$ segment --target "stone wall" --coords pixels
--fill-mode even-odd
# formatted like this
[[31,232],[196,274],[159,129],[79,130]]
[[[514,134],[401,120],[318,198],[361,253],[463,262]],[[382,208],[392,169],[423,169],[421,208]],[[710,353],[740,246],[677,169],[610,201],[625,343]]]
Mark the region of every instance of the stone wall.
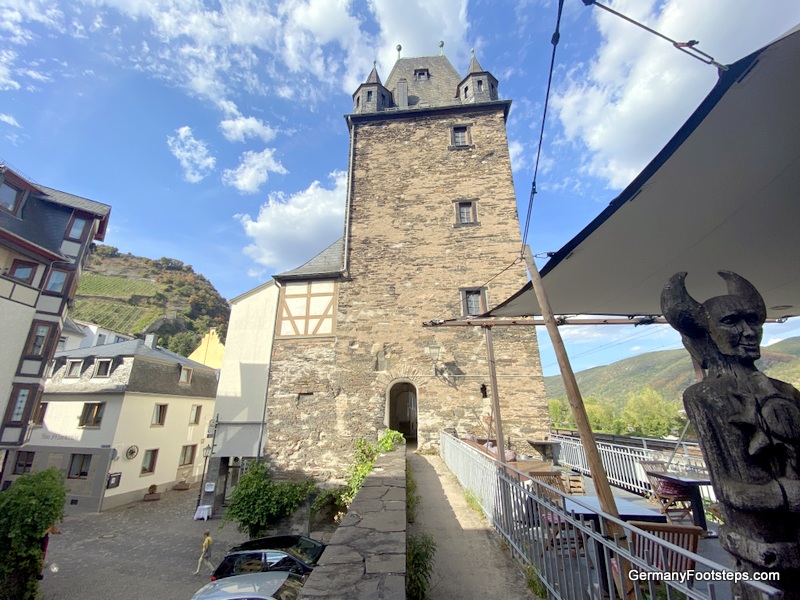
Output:
[[[441,428],[485,436],[493,399],[481,397],[481,384],[490,384],[484,331],[474,327],[423,327],[423,321],[461,317],[463,288],[485,288],[488,306],[494,306],[520,289],[528,279],[523,262],[519,260],[521,240],[504,119],[505,102],[448,110],[399,113],[378,119],[354,115],[352,186],[349,226],[348,274],[340,280],[334,336],[320,340],[276,340],[273,351],[269,402],[268,451],[277,468],[304,471],[320,477],[342,477],[354,439],[375,440],[379,430],[390,425],[386,417],[390,391],[395,383],[412,383],[416,392],[419,447],[436,446]],[[497,327],[493,330],[500,400],[505,434],[519,452],[529,452],[525,439],[543,436],[550,425],[534,327]],[[478,224],[464,226],[456,222],[458,201],[475,201]],[[450,130],[457,125],[468,125],[472,146],[453,149]],[[428,348],[434,342],[441,348],[437,375]]]
[[359,600],[405,600],[406,552],[406,458],[405,445],[378,458],[373,469],[353,501],[350,508],[303,588],[300,599],[320,598]]

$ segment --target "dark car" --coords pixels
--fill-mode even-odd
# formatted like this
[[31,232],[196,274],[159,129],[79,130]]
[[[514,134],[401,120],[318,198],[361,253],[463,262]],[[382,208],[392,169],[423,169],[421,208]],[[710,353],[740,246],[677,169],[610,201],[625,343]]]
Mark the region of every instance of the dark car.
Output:
[[280,535],[260,538],[232,547],[212,575],[211,580],[215,581],[224,578],[248,573],[272,571],[283,571],[293,573],[302,577],[311,572],[325,549],[325,544],[302,535]]

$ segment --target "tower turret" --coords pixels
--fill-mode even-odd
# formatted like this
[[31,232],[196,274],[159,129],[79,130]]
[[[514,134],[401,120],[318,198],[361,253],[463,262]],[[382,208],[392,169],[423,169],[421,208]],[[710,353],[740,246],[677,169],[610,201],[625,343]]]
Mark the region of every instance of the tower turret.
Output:
[[383,111],[392,106],[392,94],[382,84],[376,68],[375,63],[373,63],[373,68],[367,78],[366,82],[361,84],[353,95],[353,113],[369,113]]
[[461,82],[458,87],[458,96],[463,104],[494,101],[498,100],[498,81],[490,72],[486,71],[481,67],[476,58],[473,49],[471,59],[467,75]]

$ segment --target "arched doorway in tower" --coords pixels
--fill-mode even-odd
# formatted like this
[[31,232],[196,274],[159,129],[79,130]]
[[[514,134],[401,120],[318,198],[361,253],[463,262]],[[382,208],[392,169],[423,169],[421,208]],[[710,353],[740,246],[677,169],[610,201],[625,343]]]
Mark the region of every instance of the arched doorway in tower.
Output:
[[417,396],[416,387],[408,381],[399,381],[391,384],[387,392],[387,399],[385,424],[391,429],[401,432],[407,440],[415,440],[417,436]]

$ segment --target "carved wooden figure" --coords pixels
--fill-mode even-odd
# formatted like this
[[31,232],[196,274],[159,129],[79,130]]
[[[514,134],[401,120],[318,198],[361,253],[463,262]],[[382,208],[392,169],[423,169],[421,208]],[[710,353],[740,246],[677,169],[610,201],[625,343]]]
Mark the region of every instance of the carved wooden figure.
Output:
[[[683,396],[686,411],[696,430],[725,522],[720,528],[720,540],[724,548],[736,558],[737,570],[748,573],[778,572],[781,580],[768,583],[782,589],[786,599],[800,599],[800,466],[798,462],[800,447],[800,392],[789,384],[767,377],[754,364],[759,357],[763,323],[766,319],[766,307],[760,294],[746,279],[730,271],[720,271],[719,275],[727,282],[728,294],[699,303],[688,294],[685,285],[686,273],[676,273],[662,291],[661,306],[666,320],[681,333],[685,347],[706,372],[704,379],[686,389]],[[758,594],[742,585],[735,593],[744,598],[761,598]]]

